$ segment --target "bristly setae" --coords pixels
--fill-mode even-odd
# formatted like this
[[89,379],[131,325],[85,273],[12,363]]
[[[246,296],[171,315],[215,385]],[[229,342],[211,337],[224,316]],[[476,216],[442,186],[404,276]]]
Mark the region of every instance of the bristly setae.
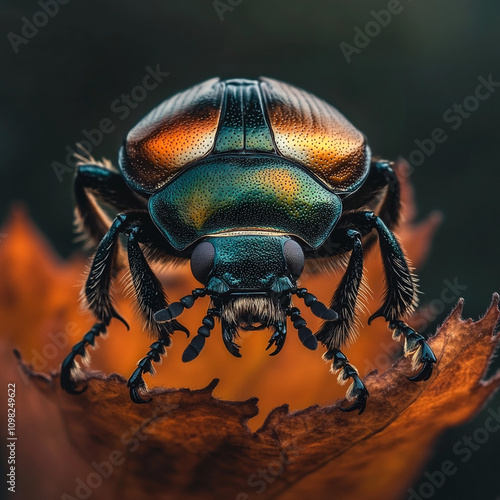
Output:
[[[130,131],[119,154],[119,171],[91,160],[79,164],[74,183],[77,221],[89,240],[98,244],[84,290],[85,301],[98,321],[62,363],[61,386],[73,395],[82,391],[75,382],[76,356],[86,356],[86,347],[105,331],[113,317],[127,324],[115,310],[110,295],[110,285],[121,263],[117,256],[121,234],[125,235],[129,266],[138,307],[155,341],[128,381],[131,398],[136,403],[148,402],[140,396],[147,391],[142,374],[151,371],[170,344],[173,331],[189,331],[176,319],[200,297],[209,296],[210,305],[198,331],[182,355],[185,362],[198,357],[218,319],[224,342],[231,355],[241,356],[235,341],[239,330],[271,330],[269,345],[277,355],[285,343],[288,316],[306,348],[316,349],[320,341],[327,349],[324,356],[339,373],[339,381],[354,380],[347,396],[356,400],[344,411],[364,410],[368,391],[340,348],[354,337],[355,312],[363,273],[363,247],[374,240],[366,238],[373,230],[377,233],[387,286],[382,306],[369,318],[383,317],[396,336],[405,338],[405,352],[423,367],[410,381],[428,380],[436,359],[426,340],[401,320],[415,308],[418,287],[392,229],[399,221],[401,187],[389,161],[373,160],[364,136],[331,105],[302,90],[269,78],[220,80],[214,78],[175,95],[152,111]],[[190,259],[193,275],[203,286],[174,303],[169,304],[160,283],[147,261],[165,262]],[[328,308],[297,283],[305,266],[329,271],[348,256],[348,266]],[[299,299],[325,322],[314,336],[291,298]],[[111,207],[118,214],[111,223],[100,205]]]

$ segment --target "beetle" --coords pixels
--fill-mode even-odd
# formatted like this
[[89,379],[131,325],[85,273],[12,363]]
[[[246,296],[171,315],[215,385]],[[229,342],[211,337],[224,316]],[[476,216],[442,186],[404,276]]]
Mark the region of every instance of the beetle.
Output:
[[[153,362],[159,362],[175,331],[190,332],[176,319],[198,299],[207,296],[211,302],[200,327],[182,355],[185,362],[196,359],[219,320],[225,346],[233,356],[241,356],[235,340],[239,330],[272,330],[268,348],[274,347],[273,356],[281,350],[286,339],[288,317],[305,347],[316,350],[319,341],[327,349],[324,355],[342,380],[353,379],[347,395],[353,403],[341,410],[364,412],[368,391],[340,347],[354,339],[356,306],[363,274],[363,250],[378,238],[387,286],[382,305],[368,320],[383,317],[396,338],[404,338],[404,355],[412,355],[420,371],[409,379],[418,382],[430,378],[436,358],[424,338],[401,319],[414,310],[417,300],[417,284],[392,229],[398,224],[400,209],[400,186],[390,161],[373,159],[364,135],[331,105],[307,92],[277,80],[262,77],[258,80],[213,78],[169,98],[152,111],[129,132],[119,154],[119,172],[109,164],[89,160],[78,165],[74,185],[77,222],[90,241],[98,244],[83,291],[86,302],[97,321],[61,364],[61,385],[68,393],[82,393],[75,380],[76,358],[86,356],[86,348],[105,332],[112,318],[127,324],[114,308],[110,292],[111,283],[119,268],[120,235],[125,235],[129,266],[139,310],[155,340],[127,383],[132,401],[146,404],[144,374],[153,371]],[[189,260],[194,277],[203,285],[171,304],[148,262],[168,262]],[[348,258],[346,271],[327,307],[298,282],[305,267],[329,272]],[[308,327],[293,299],[302,299],[306,307],[325,321],[315,335]],[[111,223],[101,206],[109,206],[118,213]]]

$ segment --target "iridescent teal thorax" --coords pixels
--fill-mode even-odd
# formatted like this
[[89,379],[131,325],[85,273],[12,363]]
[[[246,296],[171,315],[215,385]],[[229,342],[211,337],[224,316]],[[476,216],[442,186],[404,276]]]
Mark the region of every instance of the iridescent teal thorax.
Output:
[[204,236],[231,231],[256,230],[296,235],[312,248],[317,248],[326,240],[339,217],[342,209],[340,199],[302,169],[280,158],[249,155],[217,156],[210,157],[182,173],[149,200],[149,209],[152,217],[159,229],[173,246],[181,251]]

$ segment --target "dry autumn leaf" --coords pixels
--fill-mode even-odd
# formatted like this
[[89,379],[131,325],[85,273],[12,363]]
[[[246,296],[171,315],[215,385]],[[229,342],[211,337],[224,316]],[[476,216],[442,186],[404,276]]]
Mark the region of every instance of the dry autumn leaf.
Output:
[[[181,354],[189,341],[178,334],[155,378],[147,380],[151,386],[186,387],[190,389],[152,389],[154,403],[142,407],[130,403],[124,377],[87,371],[89,389],[80,398],[60,392],[56,371],[62,359],[92,324],[92,318],[77,305],[85,264],[79,256],[68,262],[57,261],[48,245],[19,211],[2,232],[8,235],[0,247],[0,286],[2,369],[7,380],[18,380],[18,425],[25,441],[19,443],[21,498],[232,499],[275,498],[283,499],[330,498],[333,491],[344,498],[398,498],[422,467],[438,434],[472,416],[498,385],[498,377],[485,383],[480,380],[497,341],[492,336],[498,318],[497,297],[483,320],[476,323],[460,320],[460,305],[430,342],[438,358],[436,373],[428,383],[412,384],[405,377],[411,373],[410,361],[398,358],[398,348],[382,320],[366,329],[366,314],[362,314],[361,338],[346,352],[363,376],[378,368],[365,379],[371,394],[366,414],[342,414],[332,402],[343,396],[346,387],[339,387],[318,353],[307,351],[292,335],[277,358],[269,358],[265,352],[266,336],[254,334],[241,340],[243,359],[232,358],[217,338],[210,339],[202,355],[192,363],[182,365]],[[119,324],[111,325],[109,339],[92,356],[92,368],[128,376],[151,343],[133,314],[130,299],[116,289],[118,309],[132,325],[129,333]],[[439,218],[436,214],[420,224],[413,223],[414,211],[410,187],[404,184],[405,221],[396,231],[417,269],[425,258]],[[162,273],[164,285],[173,301],[197,285],[185,267]],[[378,252],[371,252],[366,259],[366,275],[373,294],[367,308],[374,311],[384,289]],[[322,300],[328,301],[337,281],[322,275],[309,278],[306,285]],[[207,305],[200,303],[193,308],[185,324],[193,331],[198,327]],[[27,363],[19,370],[10,351],[17,346]],[[320,326],[316,318],[304,315],[312,328]],[[412,320],[422,325],[422,316]]]
[[69,396],[60,389],[57,375],[48,376],[35,373],[24,364],[25,373],[47,397],[59,407],[74,445],[96,470],[84,481],[88,491],[101,485],[97,475],[113,475],[114,496],[125,500],[141,498],[174,499],[272,499],[330,498],[331,490],[343,498],[381,499],[398,498],[426,459],[432,442],[445,429],[468,419],[480,408],[500,383],[500,375],[483,382],[482,377],[498,341],[493,335],[500,314],[497,294],[483,319],[475,323],[461,320],[462,300],[430,343],[439,361],[437,373],[426,386],[407,381],[405,376],[410,368],[408,360],[400,359],[384,374],[371,373],[365,381],[370,389],[370,410],[360,416],[338,412],[339,403],[327,407],[315,406],[291,414],[286,406],[274,409],[259,430],[252,433],[245,423],[258,412],[256,399],[238,403],[220,400],[212,396],[216,381],[200,391],[153,388],[154,403],[145,407],[129,402],[125,378],[94,373],[85,376],[90,388],[79,398]]

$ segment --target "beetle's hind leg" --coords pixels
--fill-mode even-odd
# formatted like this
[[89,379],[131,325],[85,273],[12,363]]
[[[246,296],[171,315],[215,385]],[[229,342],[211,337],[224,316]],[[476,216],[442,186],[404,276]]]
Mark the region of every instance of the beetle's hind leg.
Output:
[[389,328],[394,331],[393,336],[396,340],[402,335],[405,340],[404,349],[405,355],[412,355],[415,369],[419,363],[423,364],[421,370],[414,376],[407,378],[411,381],[415,382],[428,380],[432,374],[433,370],[433,365],[436,361],[435,355],[423,336],[419,334],[401,320],[394,320],[389,322]]
[[130,222],[130,215],[119,214],[112,223],[100,205],[99,201],[118,211],[134,210],[147,211],[146,203],[131,191],[120,174],[103,164],[95,163],[86,163],[78,165],[74,181],[75,215],[77,229],[87,237],[89,244],[100,242],[94,258],[84,291],[89,307],[98,320],[80,342],[74,346],[71,352],[62,363],[61,372],[61,387],[71,394],[81,393],[85,388],[77,390],[73,376],[77,366],[76,360],[78,356],[85,358],[87,345],[94,346],[96,337],[105,334],[113,316],[128,326],[124,319],[119,316],[113,307],[110,295],[110,286],[112,278],[119,266],[117,255],[119,250],[118,236]]
[[377,231],[386,280],[386,289],[382,306],[369,318],[368,325],[377,317],[383,317],[393,331],[395,340],[402,335],[405,339],[404,350],[405,356],[412,356],[414,366],[422,365],[420,373],[408,379],[415,382],[428,380],[431,376],[436,358],[432,350],[423,337],[408,326],[400,319],[413,311],[417,302],[417,285],[414,277],[409,268],[404,255],[395,236],[387,227],[381,219],[371,212],[367,212],[359,215],[364,218],[371,227]]
[[[422,368],[419,373],[409,379],[416,382],[427,379],[431,376],[436,357],[424,338],[404,323],[400,318],[411,312],[416,304],[417,285],[396,238],[381,219],[372,212],[360,212],[345,213],[325,244],[310,257],[327,257],[344,253],[352,249],[348,266],[344,276],[330,303],[330,308],[338,312],[339,318],[335,321],[326,321],[317,333],[316,338],[328,348],[325,357],[336,360],[334,355],[342,345],[353,338],[356,302],[360,287],[363,269],[363,247],[360,239],[375,229],[378,233],[386,281],[386,288],[383,304],[369,319],[369,323],[377,317],[384,317],[397,338],[402,335],[405,339],[404,353],[408,356],[413,356],[414,365],[421,364]],[[368,396],[360,389],[360,401]],[[355,379],[354,388],[359,387],[359,382]],[[343,359],[340,357],[337,364]]]
[[85,358],[86,354],[86,347],[89,345],[94,347],[96,337],[106,333],[107,323],[96,323],[84,336],[82,340],[75,345],[73,347],[69,355],[64,360],[61,366],[61,374],[60,379],[61,387],[67,392],[71,394],[80,394],[86,390],[86,386],[78,390],[76,384],[73,378],[73,372],[77,369],[76,358],[78,356]]
[[134,210],[147,210],[147,203],[133,192],[127,185],[123,177],[109,166],[97,163],[86,163],[78,165],[75,176],[74,183],[75,211],[75,220],[78,232],[83,233],[89,245],[98,244],[108,231],[111,221],[99,204],[104,204],[119,212]]
[[397,226],[401,215],[401,189],[399,179],[393,168],[394,163],[387,160],[373,160],[370,167],[369,175],[359,190],[345,200],[343,208],[345,212],[360,210],[360,206],[372,210],[377,209],[377,213],[390,230]]

